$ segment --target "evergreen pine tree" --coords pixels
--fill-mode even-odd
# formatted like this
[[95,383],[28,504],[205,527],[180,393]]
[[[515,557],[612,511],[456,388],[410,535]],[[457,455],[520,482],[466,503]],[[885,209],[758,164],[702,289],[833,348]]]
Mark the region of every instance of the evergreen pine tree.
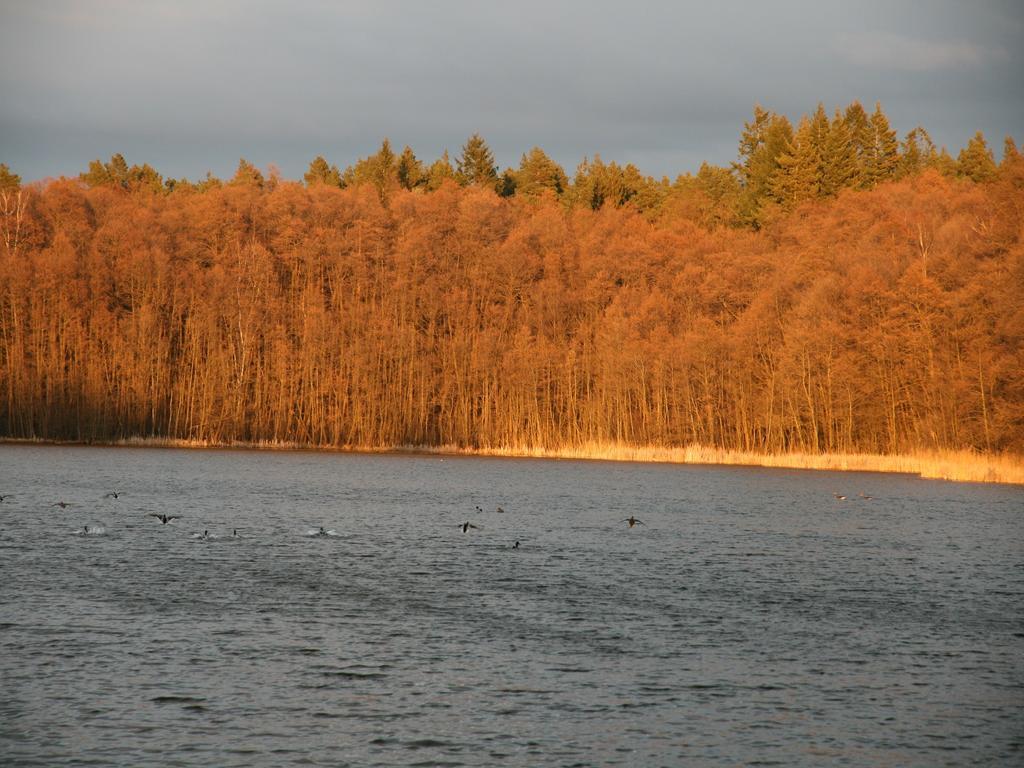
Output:
[[376,154],[370,158],[372,162],[372,180],[379,190],[383,193],[393,180],[397,180],[397,159],[391,147],[389,139],[385,137],[380,148]]
[[957,176],[968,178],[976,182],[988,181],[994,178],[996,174],[996,165],[982,132],[978,131],[968,144],[959,154],[957,161]]
[[495,188],[497,180],[497,169],[493,154],[487,144],[479,134],[474,133],[463,147],[462,154],[457,162],[456,178],[464,185],[480,185]]
[[871,123],[873,134],[872,149],[870,155],[870,161],[866,168],[869,187],[895,177],[899,167],[899,145],[895,131],[890,128],[888,120],[881,108],[880,103],[876,103],[876,107],[871,117]]
[[518,170],[514,172],[515,180],[515,193],[520,195],[535,196],[546,190],[552,190],[556,195],[560,195],[568,188],[568,179],[563,169],[546,155],[539,147],[534,147],[529,153],[522,156],[520,165]]
[[834,196],[844,188],[858,185],[859,177],[857,150],[850,131],[843,117],[837,109],[829,128],[822,157],[821,195]]
[[814,121],[805,115],[801,120],[796,134],[779,160],[780,170],[772,179],[770,185],[771,199],[785,209],[789,209],[806,200],[816,198],[820,193],[820,178],[821,156]]
[[264,183],[264,178],[261,172],[255,166],[244,159],[245,158],[241,158],[235,175],[229,184],[234,185],[249,185],[263,188]]
[[511,168],[506,168],[499,177],[497,181],[496,190],[500,196],[506,198],[511,197],[517,194],[517,172]]
[[410,190],[425,184],[426,180],[426,175],[422,164],[417,158],[409,146],[405,146],[397,162],[396,173],[399,184],[404,188]]
[[958,166],[957,162],[950,154],[944,145],[927,163],[928,167],[933,168],[946,177],[956,177],[958,170]]
[[9,168],[6,164],[0,163],[0,193],[4,193],[17,192],[21,187],[21,176],[11,173]]
[[770,195],[774,176],[780,172],[781,166],[779,160],[791,145],[793,140],[792,128],[787,118],[773,113],[755,105],[754,120],[745,124],[740,140],[739,151],[740,162],[733,164],[743,187],[737,209],[741,221],[757,226],[761,220],[761,206]]
[[98,159],[90,162],[87,173],[80,174],[79,178],[90,187],[109,186],[127,188],[129,180],[129,170],[123,155],[116,153],[111,157],[110,163],[103,163]]
[[1020,159],[1020,154],[1014,139],[1009,135],[1004,138],[1004,150],[1001,164],[1001,168],[1015,162]]
[[110,162],[107,167],[110,175],[111,183],[122,188],[127,188],[129,180],[129,168],[123,155],[119,153],[115,153],[111,158]]
[[337,167],[333,165],[329,165],[323,157],[318,155],[310,164],[309,168],[303,178],[307,185],[322,184],[338,187],[342,187],[341,175]]
[[867,113],[858,101],[854,101],[847,108],[844,114],[844,120],[850,135],[855,152],[857,169],[855,184],[862,188],[868,186],[868,176],[867,169],[873,145],[873,137],[874,133]]
[[96,187],[108,185],[112,182],[108,167],[97,158],[89,163],[88,170],[80,175],[79,179],[90,187]]
[[603,205],[603,194],[598,181],[598,177],[604,168],[599,155],[595,155],[593,163],[585,157],[578,165],[569,192],[570,204],[597,210]]
[[142,166],[136,165],[131,166],[127,172],[127,185],[134,190],[143,189],[153,192],[159,192],[164,190],[164,182],[162,176],[153,168],[148,163],[144,163]]
[[916,174],[934,162],[937,153],[934,144],[924,127],[918,126],[907,133],[903,143],[899,162],[898,175],[904,176]]
[[446,149],[440,158],[433,163],[427,170],[426,186],[428,190],[435,191],[441,187],[445,180],[456,181],[456,173],[450,161],[448,152]]
[[378,152],[367,157],[359,160],[352,166],[345,169],[341,176],[342,186],[354,186],[364,184],[371,184],[375,186],[383,203],[387,200],[392,187],[398,183],[397,170],[397,159],[391,147],[389,139],[384,138],[381,147]]
[[[714,166],[704,162],[693,179],[695,187],[705,195],[707,203],[700,206],[702,210],[702,219],[709,228],[736,223],[736,208],[741,188],[734,172],[729,168]],[[677,187],[681,186],[677,181]]]

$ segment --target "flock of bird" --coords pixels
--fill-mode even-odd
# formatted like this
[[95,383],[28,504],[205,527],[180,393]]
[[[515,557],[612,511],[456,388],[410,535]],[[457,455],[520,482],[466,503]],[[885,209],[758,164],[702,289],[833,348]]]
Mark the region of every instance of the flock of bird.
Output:
[[[156,518],[162,525],[166,525],[175,520],[182,519],[181,515],[171,515],[156,513],[149,513],[150,517]],[[317,529],[311,530],[306,535],[316,537],[338,536],[338,534],[321,526]],[[630,529],[638,525],[647,525],[641,520],[632,515],[619,522],[626,523]],[[87,534],[105,532],[103,526],[92,526],[84,525],[82,530],[77,532]],[[478,529],[482,527],[466,520],[457,527],[465,534],[471,529]],[[192,534],[192,538],[203,539],[211,539],[219,537],[205,529],[201,534],[197,532]],[[58,507],[63,510],[74,507],[72,503],[62,500],[52,503],[51,507]],[[105,494],[103,498],[119,499],[124,492],[115,490]],[[512,550],[521,548],[521,542],[517,540],[511,546]],[[14,494],[0,494],[0,502],[4,501]],[[475,509],[477,513],[484,513],[483,508],[476,504]],[[232,529],[232,538],[238,538],[238,529]],[[506,511],[499,505],[495,511],[500,514]],[[838,499],[845,499],[847,497],[833,494]]]

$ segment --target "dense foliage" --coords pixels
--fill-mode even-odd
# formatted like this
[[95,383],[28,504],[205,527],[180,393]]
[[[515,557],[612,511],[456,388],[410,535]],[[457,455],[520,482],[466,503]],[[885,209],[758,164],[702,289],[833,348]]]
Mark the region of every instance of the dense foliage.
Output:
[[16,176],[0,166],[0,436],[79,439],[157,436],[220,441],[286,441],[322,445],[570,446],[593,441],[659,445],[702,444],[756,451],[898,452],[933,447],[1024,451],[1024,162],[1010,143],[998,167],[979,135],[956,161],[925,143],[918,128],[899,150],[880,110],[869,116],[854,105],[829,120],[821,109],[793,131],[784,119],[759,109],[744,132],[736,169],[711,168],[668,185],[596,159],[581,166],[572,182],[538,147],[523,157],[521,169],[499,175],[484,141],[474,135],[454,167],[446,156],[429,166],[389,147],[342,172],[317,157],[302,186],[243,163],[233,181],[165,182],[148,166],[96,162],[82,178],[22,188]]

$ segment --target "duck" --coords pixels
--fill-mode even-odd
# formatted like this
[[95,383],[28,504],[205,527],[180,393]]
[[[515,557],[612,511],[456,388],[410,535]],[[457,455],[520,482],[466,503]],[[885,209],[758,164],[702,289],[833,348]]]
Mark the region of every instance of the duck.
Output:
[[625,519],[620,522],[624,522],[628,523],[628,527],[632,528],[637,524],[646,525],[644,522],[638,519],[631,515],[630,517]]
[[154,513],[150,513],[149,517],[150,516],[154,517],[160,520],[162,524],[166,525],[171,521],[175,519],[180,519],[180,516],[170,515],[166,515]]

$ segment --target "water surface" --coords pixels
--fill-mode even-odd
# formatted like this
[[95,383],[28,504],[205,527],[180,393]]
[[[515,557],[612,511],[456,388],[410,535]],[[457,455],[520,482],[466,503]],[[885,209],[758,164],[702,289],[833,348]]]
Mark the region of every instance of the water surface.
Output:
[[[1024,754],[1024,490],[1014,487],[959,484],[893,475],[592,462],[388,455],[0,446],[0,517],[0,760],[6,765],[228,766],[271,765],[599,765],[1021,765]],[[633,514],[647,524],[630,528],[622,521]],[[165,526],[151,514],[180,515]],[[338,535],[308,536],[322,526]]]

